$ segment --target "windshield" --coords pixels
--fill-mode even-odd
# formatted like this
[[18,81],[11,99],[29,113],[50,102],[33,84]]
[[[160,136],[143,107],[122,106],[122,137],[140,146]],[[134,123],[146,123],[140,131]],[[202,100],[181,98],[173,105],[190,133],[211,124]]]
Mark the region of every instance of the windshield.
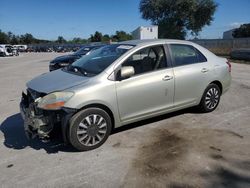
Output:
[[74,53],[74,55],[85,55],[92,49],[89,47],[83,47],[85,48],[81,48]]
[[85,75],[86,76],[91,76],[96,75],[100,73],[110,65],[117,59],[126,52],[134,47],[135,46],[130,45],[112,44],[114,45],[110,45],[102,47],[96,50],[89,54],[84,56],[78,60],[68,67],[68,71],[79,72]]

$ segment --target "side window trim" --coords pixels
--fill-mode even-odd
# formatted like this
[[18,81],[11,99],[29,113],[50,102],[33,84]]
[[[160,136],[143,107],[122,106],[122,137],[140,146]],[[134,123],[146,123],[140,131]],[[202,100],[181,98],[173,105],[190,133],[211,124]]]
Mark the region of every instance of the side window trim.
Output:
[[173,60],[171,56],[172,56],[171,53],[169,46],[169,44],[165,44],[163,45],[166,58],[166,65],[167,67],[165,68],[173,68],[174,66]]
[[196,48],[193,46],[193,47],[200,57],[201,54],[202,58],[204,58],[205,61],[200,61],[201,60],[199,56],[198,59],[199,57],[199,60],[200,63],[207,62],[207,59],[202,52],[201,52]]

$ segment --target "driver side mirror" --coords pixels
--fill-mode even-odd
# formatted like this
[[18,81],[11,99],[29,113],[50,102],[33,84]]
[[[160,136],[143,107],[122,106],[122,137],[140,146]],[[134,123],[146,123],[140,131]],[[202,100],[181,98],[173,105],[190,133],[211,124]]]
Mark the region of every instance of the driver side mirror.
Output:
[[121,68],[120,73],[120,77],[123,79],[129,78],[135,74],[135,71],[133,66],[125,66]]

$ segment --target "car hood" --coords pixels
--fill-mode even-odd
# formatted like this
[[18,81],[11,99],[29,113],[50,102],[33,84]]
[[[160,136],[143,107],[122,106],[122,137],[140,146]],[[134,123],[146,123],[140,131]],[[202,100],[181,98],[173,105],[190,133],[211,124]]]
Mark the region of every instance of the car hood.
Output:
[[79,58],[79,56],[71,54],[72,55],[68,55],[60,56],[54,59],[54,61],[65,61],[66,60]]
[[27,83],[27,87],[36,91],[39,92],[48,94],[49,93],[57,91],[61,91],[78,85],[82,84],[88,81],[89,79],[90,78],[86,77],[69,73],[64,71],[60,69],[61,70],[58,70],[46,73],[39,76],[33,79]]

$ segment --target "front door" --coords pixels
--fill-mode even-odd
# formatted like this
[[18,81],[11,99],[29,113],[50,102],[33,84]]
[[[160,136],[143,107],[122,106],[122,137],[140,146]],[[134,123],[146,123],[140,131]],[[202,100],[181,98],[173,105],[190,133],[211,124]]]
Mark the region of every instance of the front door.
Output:
[[135,70],[135,75],[129,78],[120,81],[116,81],[116,88],[120,117],[122,122],[132,121],[137,120],[146,116],[159,113],[168,109],[173,106],[174,92],[174,79],[173,70],[171,67],[167,67],[166,57],[165,54],[164,47],[160,45],[156,45],[158,46],[153,46],[142,49],[136,52],[127,59],[121,66],[132,66]]

